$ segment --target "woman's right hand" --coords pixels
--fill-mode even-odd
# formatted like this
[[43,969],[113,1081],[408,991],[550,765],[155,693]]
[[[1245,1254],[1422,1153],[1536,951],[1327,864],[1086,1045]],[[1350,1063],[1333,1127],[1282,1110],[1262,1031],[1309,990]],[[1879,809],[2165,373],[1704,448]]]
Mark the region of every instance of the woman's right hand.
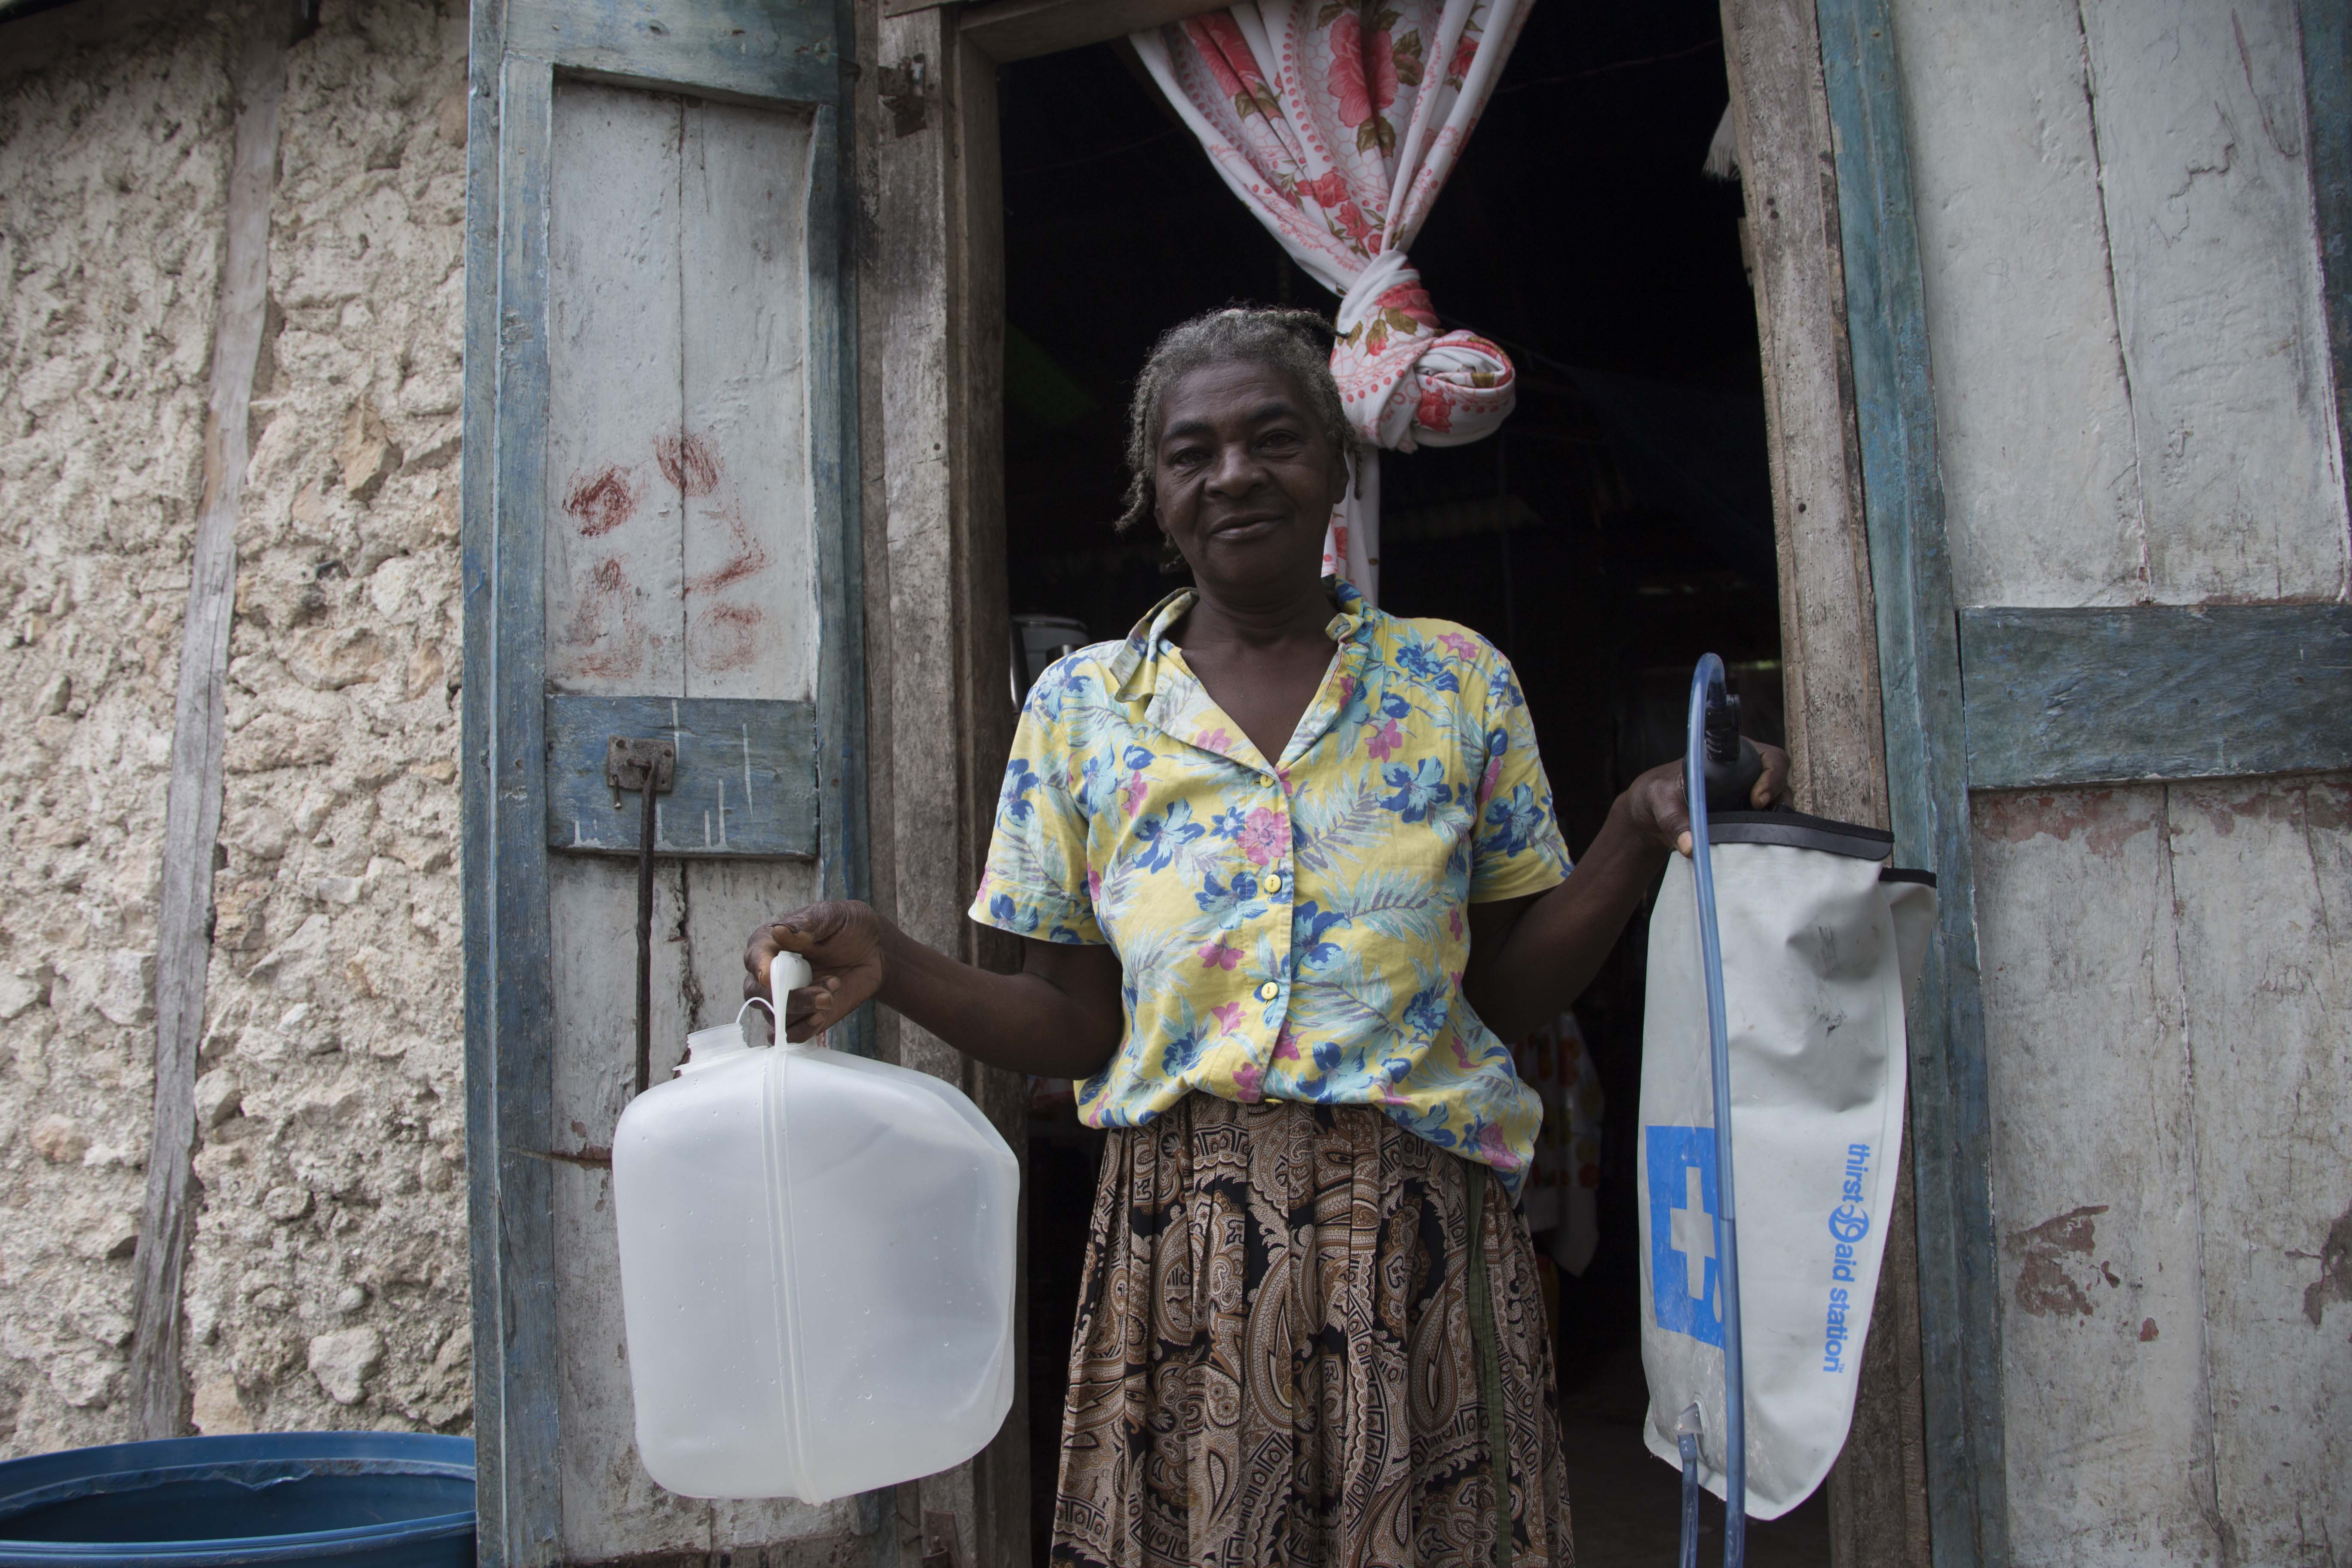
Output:
[[[885,980],[884,921],[866,902],[835,900],[809,905],[754,929],[745,950],[744,995],[781,1006],[786,1039],[797,1044],[826,1030],[877,993]],[[779,952],[793,952],[807,958],[814,973],[810,985],[792,991],[781,1003],[769,995],[769,967]]]

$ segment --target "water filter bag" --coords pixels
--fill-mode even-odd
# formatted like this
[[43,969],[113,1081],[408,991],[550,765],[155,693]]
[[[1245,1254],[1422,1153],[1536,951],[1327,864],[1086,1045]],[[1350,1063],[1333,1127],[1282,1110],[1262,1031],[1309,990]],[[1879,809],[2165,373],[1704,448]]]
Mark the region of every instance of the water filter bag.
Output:
[[[1779,811],[1717,814],[1710,827],[1731,1061],[1734,1171],[1745,1363],[1748,1513],[1776,1519],[1807,1497],[1827,1474],[1848,1434],[1900,1159],[1906,1084],[1906,1000],[1935,925],[1933,879],[1885,868],[1891,834]],[[1679,1468],[1675,1421],[1694,1401],[1701,1410],[1700,1481],[1719,1499],[1725,1492],[1723,1334],[1715,1220],[1719,1212],[1707,1020],[1691,862],[1673,857],[1651,919],[1637,1163],[1643,1358],[1651,1400],[1643,1436],[1653,1454]]]

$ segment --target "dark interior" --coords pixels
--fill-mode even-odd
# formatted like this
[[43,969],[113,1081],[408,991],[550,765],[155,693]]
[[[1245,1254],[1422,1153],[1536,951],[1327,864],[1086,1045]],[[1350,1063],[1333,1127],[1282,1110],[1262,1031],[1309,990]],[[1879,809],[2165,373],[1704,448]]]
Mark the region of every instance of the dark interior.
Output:
[[[1506,74],[1412,253],[1442,316],[1503,343],[1518,367],[1519,404],[1499,436],[1467,447],[1382,456],[1381,605],[1391,613],[1463,621],[1496,641],[1520,672],[1571,850],[1591,842],[1616,794],[1641,770],[1677,756],[1691,664],[1709,649],[1729,663],[1754,736],[1781,740],[1778,608],[1756,318],[1740,254],[1738,187],[1701,173],[1727,95],[1717,6],[1709,0],[1607,8],[1552,2],[1535,6]],[[1001,74],[1008,321],[1005,406],[1009,583],[1013,614],[1074,618],[1093,640],[1118,637],[1180,579],[1160,570],[1156,540],[1118,536],[1124,410],[1133,378],[1159,331],[1195,312],[1234,302],[1294,303],[1329,312],[1337,300],[1295,268],[1223,184],[1129,53],[1105,45],[1013,65]],[[1597,1176],[1600,1242],[1582,1275],[1558,1277],[1559,1385],[1580,1563],[1672,1563],[1677,1478],[1643,1448],[1633,1163],[1645,929],[1640,917],[1577,1010],[1607,1098]],[[1031,1124],[1029,1362],[1035,1531],[1041,1563],[1048,1537],[1066,1351],[1099,1139],[1076,1126],[1064,1085],[1042,1085]],[[1783,1521],[1751,1528],[1752,1563],[1827,1563],[1826,1510],[1819,1494]]]

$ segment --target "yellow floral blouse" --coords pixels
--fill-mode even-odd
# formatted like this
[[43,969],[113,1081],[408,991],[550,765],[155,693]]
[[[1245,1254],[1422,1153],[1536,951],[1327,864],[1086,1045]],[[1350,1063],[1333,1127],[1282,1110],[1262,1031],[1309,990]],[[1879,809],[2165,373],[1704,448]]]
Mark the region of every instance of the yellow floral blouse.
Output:
[[1418,1136],[1498,1170],[1515,1191],[1531,1163],[1541,1105],[1459,991],[1469,943],[1465,905],[1544,891],[1570,869],[1526,709],[1508,662],[1482,637],[1447,622],[1392,618],[1334,579],[1336,659],[1280,758],[1272,765],[1211,699],[1166,634],[1194,602],[1189,588],[1164,599],[1123,643],[1097,644],[1057,661],[1034,686],[1018,725],[973,920],[1042,941],[1110,944],[1124,967],[1125,1039],[1107,1068],[1078,1086],[1080,1116],[1097,1128],[1145,1123],[1195,1090],[1231,1100],[1377,1104]]

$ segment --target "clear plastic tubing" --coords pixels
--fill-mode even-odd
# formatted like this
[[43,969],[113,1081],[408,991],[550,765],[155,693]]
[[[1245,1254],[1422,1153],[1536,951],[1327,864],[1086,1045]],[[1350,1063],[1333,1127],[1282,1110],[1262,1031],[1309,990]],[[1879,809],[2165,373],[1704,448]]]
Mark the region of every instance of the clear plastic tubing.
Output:
[[1743,1568],[1746,1522],[1745,1405],[1734,1177],[1730,1064],[1721,947],[1712,869],[1705,773],[1705,721],[1711,698],[1719,701],[1726,694],[1726,671],[1721,659],[1710,651],[1698,660],[1690,687],[1685,764],[1695,879],[1696,917],[1708,1015],[1718,1194],[1717,1237],[1719,1289],[1723,1299],[1726,1512],[1724,1562],[1726,1568]]

